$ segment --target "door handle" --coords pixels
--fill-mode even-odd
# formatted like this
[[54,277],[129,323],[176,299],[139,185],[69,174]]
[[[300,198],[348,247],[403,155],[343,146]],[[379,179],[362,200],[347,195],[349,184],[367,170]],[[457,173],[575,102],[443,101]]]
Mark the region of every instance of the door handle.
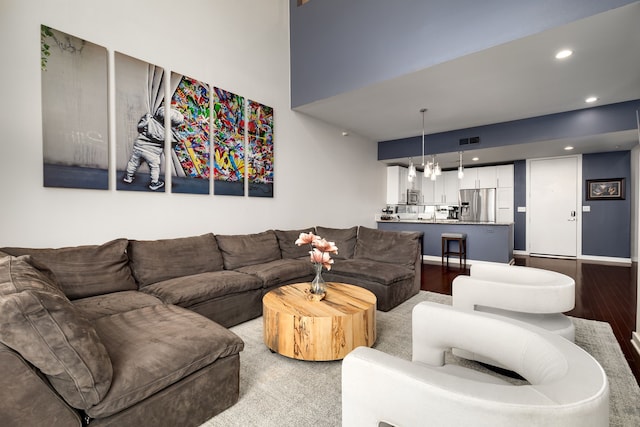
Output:
[[569,219],[567,220],[570,221],[576,221],[576,211],[574,210],[575,211],[571,211],[571,214]]

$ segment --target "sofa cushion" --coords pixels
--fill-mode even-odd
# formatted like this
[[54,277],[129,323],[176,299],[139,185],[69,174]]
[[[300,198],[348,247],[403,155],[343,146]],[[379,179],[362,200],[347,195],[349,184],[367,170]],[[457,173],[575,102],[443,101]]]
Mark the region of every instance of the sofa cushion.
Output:
[[310,246],[306,245],[299,246],[294,243],[299,237],[301,233],[315,232],[315,231],[311,226],[310,228],[297,230],[275,230],[275,232],[281,252],[282,259],[292,259],[304,257],[309,257]]
[[250,265],[266,263],[281,258],[280,248],[275,234],[273,230],[269,230],[257,234],[235,235],[215,235],[223,257],[225,269],[231,270]]
[[202,235],[182,238],[164,239],[147,241],[135,240],[129,241],[128,251],[133,274],[140,287],[165,280],[195,274],[223,270],[223,261],[216,240],[212,233]]
[[306,280],[310,281],[314,274],[312,263],[307,259],[281,259],[262,264],[257,264],[240,268],[236,271],[253,275],[257,277],[261,280],[263,287],[268,288],[280,284],[287,284]]
[[124,239],[116,239],[100,245],[94,245],[49,249],[23,248],[2,248],[3,251],[15,256],[24,255],[31,255],[31,263],[56,283],[68,298],[73,299],[86,297],[120,291],[138,289],[132,276],[126,252],[128,241]]
[[[89,416],[96,418],[106,417],[130,407],[219,359],[239,353],[243,349],[244,343],[238,336],[216,323],[188,310],[172,305],[154,305],[96,320],[96,328],[108,351],[113,364],[114,373],[112,385],[104,399],[99,403],[86,411]],[[176,402],[180,401],[180,396],[176,394]]]
[[345,229],[327,228],[328,227],[316,226],[316,234],[328,241],[333,241],[338,248],[338,254],[331,254],[332,258],[339,259],[346,259],[353,258],[356,244],[357,233],[358,229],[357,226]]
[[235,271],[224,270],[216,272],[203,273],[171,279],[147,286],[141,290],[158,298],[168,304],[175,304],[185,308],[208,300],[233,294],[241,293],[262,288],[262,281],[257,277]]
[[361,226],[358,233],[358,238],[355,251],[355,258],[360,259],[367,259],[375,261],[407,266],[413,269],[415,265],[416,259],[421,243],[422,233],[418,232],[399,232],[373,229]]
[[55,285],[51,284],[45,276],[27,262],[28,257],[5,257],[0,259],[0,341],[15,350],[47,376],[51,384],[70,406],[80,409],[86,409],[102,400],[110,386],[112,378],[112,365],[106,350],[92,325]]
[[73,305],[79,309],[85,317],[91,321],[102,317],[124,312],[152,305],[163,304],[161,300],[153,296],[143,292],[137,291],[124,291],[73,300]]
[[324,276],[333,280],[337,277],[344,278],[345,283],[360,284],[348,278],[361,279],[365,281],[375,282],[388,286],[400,281],[413,278],[415,273],[413,269],[407,266],[387,263],[383,263],[366,259],[349,259],[334,264],[330,272],[325,273]]

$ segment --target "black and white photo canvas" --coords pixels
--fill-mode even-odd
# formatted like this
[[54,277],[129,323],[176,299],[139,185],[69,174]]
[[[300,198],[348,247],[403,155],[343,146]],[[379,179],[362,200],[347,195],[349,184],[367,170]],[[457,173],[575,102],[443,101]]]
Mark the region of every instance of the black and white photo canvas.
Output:
[[48,187],[78,188],[89,189],[108,189],[109,138],[108,133],[108,71],[107,52],[105,48],[69,34],[41,25],[41,72],[42,94],[43,162],[43,186]]

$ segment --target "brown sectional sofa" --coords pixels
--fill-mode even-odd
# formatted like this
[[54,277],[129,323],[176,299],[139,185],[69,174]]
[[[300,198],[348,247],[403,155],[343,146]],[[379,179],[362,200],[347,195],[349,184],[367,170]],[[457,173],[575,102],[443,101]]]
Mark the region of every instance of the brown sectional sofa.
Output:
[[273,230],[247,235],[212,235],[149,241],[117,239],[102,245],[50,249],[0,248],[0,426],[48,425],[81,426],[198,425],[234,404],[238,400],[240,355],[245,343],[226,328],[262,315],[261,297],[276,286],[312,280],[313,272],[306,248],[293,244],[301,231],[314,231],[340,248],[331,272],[324,272],[326,280],[355,284],[373,291],[378,299],[378,309],[389,310],[418,292],[420,285],[421,235],[356,227],[341,229],[318,227],[302,230]]

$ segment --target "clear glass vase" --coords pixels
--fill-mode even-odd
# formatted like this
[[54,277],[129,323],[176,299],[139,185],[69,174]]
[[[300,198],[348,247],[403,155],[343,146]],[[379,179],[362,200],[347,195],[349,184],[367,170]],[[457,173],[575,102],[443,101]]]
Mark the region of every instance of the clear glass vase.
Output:
[[325,281],[322,276],[322,264],[314,264],[315,272],[315,276],[311,283],[310,292],[313,294],[321,295],[325,294],[326,290],[326,285]]

